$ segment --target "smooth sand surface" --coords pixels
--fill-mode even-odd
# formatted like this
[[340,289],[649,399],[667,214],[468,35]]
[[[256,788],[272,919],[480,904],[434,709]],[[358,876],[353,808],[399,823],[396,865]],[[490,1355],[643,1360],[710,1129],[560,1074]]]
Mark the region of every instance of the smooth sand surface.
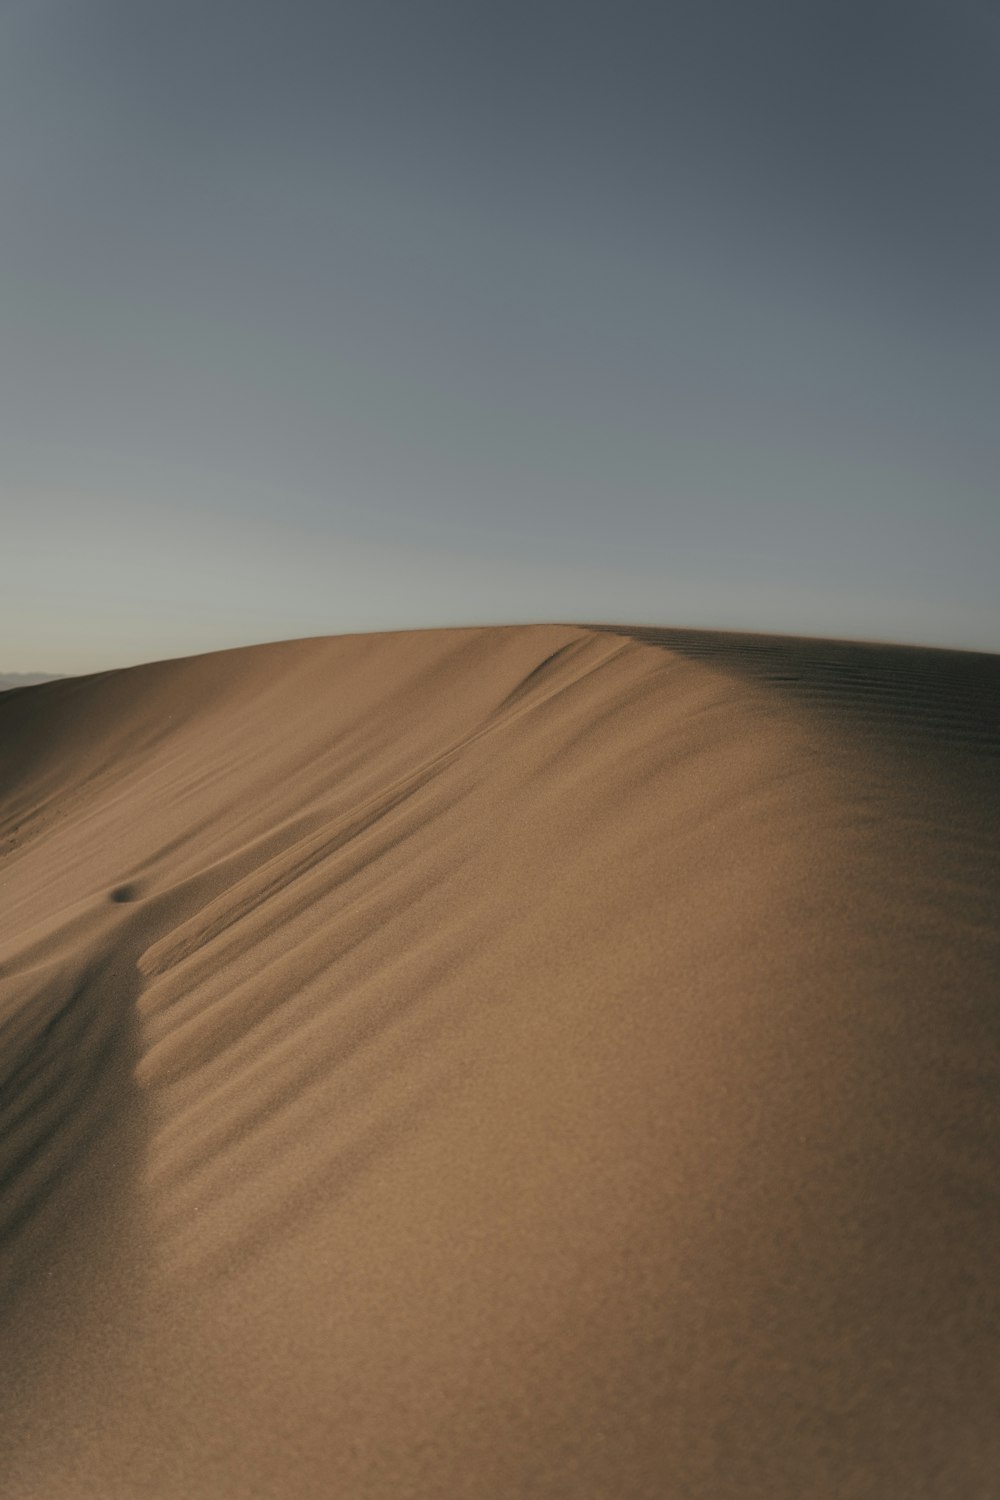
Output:
[[1000,1491],[1000,1068],[1000,657],[684,632],[549,626],[383,634],[252,648],[25,688],[0,699],[0,1494],[13,1500],[539,1497],[671,1500],[994,1500]]

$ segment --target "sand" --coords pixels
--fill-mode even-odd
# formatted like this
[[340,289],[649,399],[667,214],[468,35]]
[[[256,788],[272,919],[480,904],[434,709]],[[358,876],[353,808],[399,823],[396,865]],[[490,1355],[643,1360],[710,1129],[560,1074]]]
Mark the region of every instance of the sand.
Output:
[[288,642],[22,688],[0,698],[0,1493],[13,1500],[257,1497],[564,1497],[611,1500],[995,1499],[1000,1468],[998,997],[1000,990],[1000,657],[687,632],[548,626],[402,633]]

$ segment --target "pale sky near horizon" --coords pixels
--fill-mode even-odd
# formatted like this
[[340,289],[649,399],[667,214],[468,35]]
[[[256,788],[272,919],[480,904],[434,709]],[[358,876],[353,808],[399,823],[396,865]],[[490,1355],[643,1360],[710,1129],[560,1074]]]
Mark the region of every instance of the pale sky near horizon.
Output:
[[254,641],[355,630],[539,620],[608,620],[875,638],[1000,650],[1000,7],[995,0],[350,0],[160,0],[5,0],[0,26],[0,671],[79,672]]

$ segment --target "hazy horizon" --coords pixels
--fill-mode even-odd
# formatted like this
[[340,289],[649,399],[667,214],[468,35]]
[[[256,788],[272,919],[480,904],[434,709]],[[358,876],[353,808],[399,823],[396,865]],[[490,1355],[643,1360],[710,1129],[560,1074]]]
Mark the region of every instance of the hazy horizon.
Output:
[[264,3],[43,0],[6,6],[0,20],[0,176],[6,208],[0,275],[0,517],[8,572],[0,602],[0,672],[75,673],[267,640],[380,629],[583,620],[746,630],[1000,650],[1000,422],[1000,194],[993,162],[1000,131],[1000,18],[979,0],[782,0],[604,4]]

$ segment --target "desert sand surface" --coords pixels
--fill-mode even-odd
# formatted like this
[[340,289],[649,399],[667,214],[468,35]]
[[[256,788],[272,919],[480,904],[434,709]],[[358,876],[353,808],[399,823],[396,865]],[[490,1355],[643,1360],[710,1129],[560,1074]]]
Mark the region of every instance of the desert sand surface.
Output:
[[953,652],[623,627],[546,626],[392,633],[275,644],[48,683],[0,698],[0,1493],[12,1500],[556,1497],[567,1500],[995,1500],[1000,1482],[1000,1139],[1000,657]]

